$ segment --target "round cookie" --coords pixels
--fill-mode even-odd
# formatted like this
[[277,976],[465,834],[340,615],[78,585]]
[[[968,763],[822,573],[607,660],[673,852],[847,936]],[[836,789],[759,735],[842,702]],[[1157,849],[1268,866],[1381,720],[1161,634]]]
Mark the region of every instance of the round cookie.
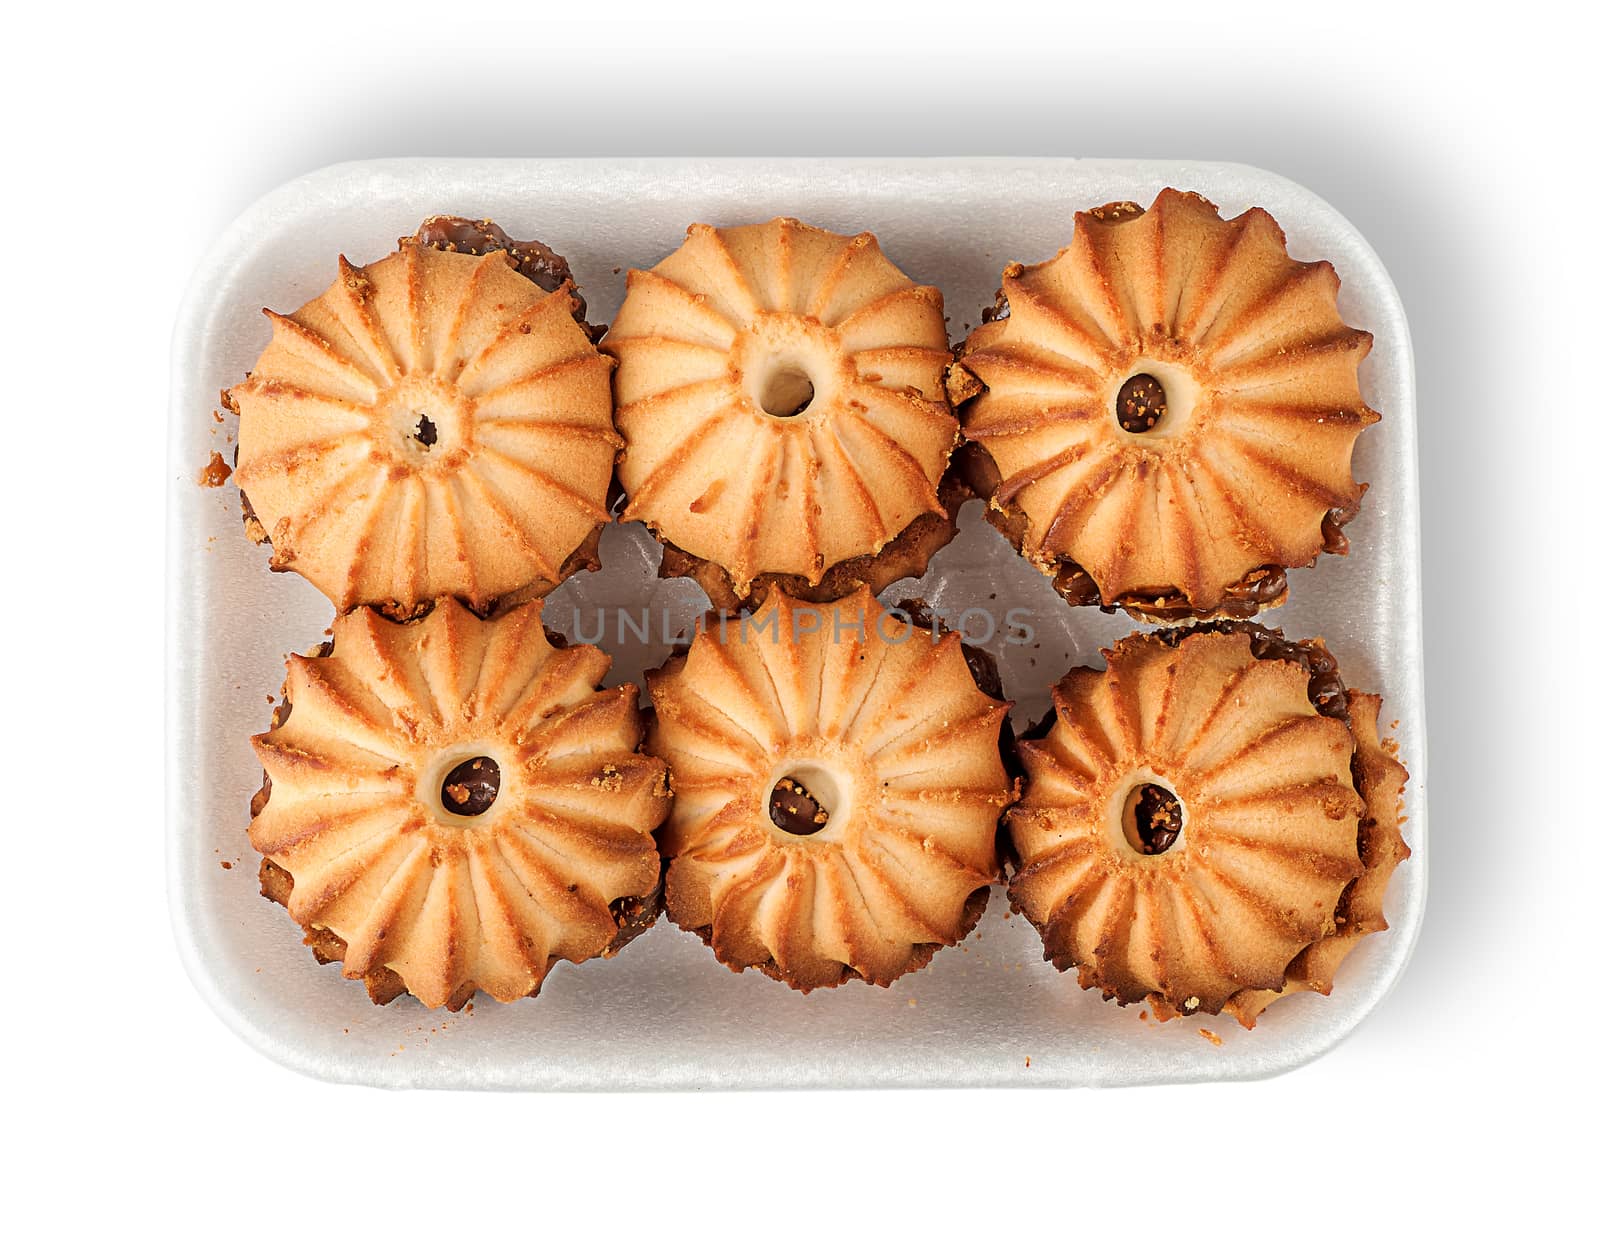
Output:
[[755,616],[713,620],[687,650],[648,678],[655,711],[645,748],[671,765],[675,802],[660,839],[668,862],[665,905],[673,922],[702,936],[722,962],[737,971],[753,966],[803,992],[860,978],[882,986],[926,964],[937,948],[958,942],[977,922],[997,874],[996,821],[1015,794],[997,743],[1009,707],[979,690],[956,634],[939,639],[882,609],[865,589],[834,604],[807,605],[775,588]]
[[665,545],[662,574],[695,577],[718,607],[731,608],[760,596],[775,581],[796,598],[835,600],[864,582],[876,591],[901,577],[918,575],[954,532],[952,496],[941,491],[958,431],[943,389],[949,353],[940,292],[914,283],[885,257],[871,233],[847,237],[782,218],[728,229],[693,224],[682,247],[651,270],[628,272],[628,293],[601,348],[616,358],[617,425],[626,443],[617,471],[628,500],[623,518],[645,522]]
[[494,226],[435,219],[388,257],[361,268],[339,259],[339,276],[327,291],[288,316],[269,312],[274,336],[247,378],[223,396],[240,417],[236,480],[245,498],[248,531],[273,546],[272,568],[299,572],[343,610],[366,603],[399,618],[416,614],[441,595],[459,597],[479,613],[545,594],[579,567],[595,567],[599,529],[609,520],[607,496],[619,441],[611,420],[610,360],[598,352],[578,319],[582,306],[568,278],[546,290],[566,264],[537,243],[510,243]]
[[1406,848],[1399,838],[1398,799],[1405,772],[1376,742],[1376,696],[1349,694],[1321,643],[1291,643],[1259,626],[1223,621],[1192,630],[1130,636],[1106,653],[1106,670],[1075,669],[1053,689],[1054,714],[1018,746],[1026,777],[1024,796],[1006,815],[1016,864],[1009,888],[1012,904],[1040,930],[1048,959],[1120,1003],[1148,1001],[1158,1016],[1230,1010],[1249,1026],[1260,1008],[1286,990],[1331,986],[1332,971],[1360,934],[1382,927],[1382,890]]
[[1349,548],[1342,528],[1356,513],[1365,489],[1350,473],[1358,434],[1380,417],[1362,400],[1357,367],[1370,350],[1372,337],[1343,323],[1337,304],[1339,281],[1330,263],[1291,260],[1280,227],[1260,208],[1225,221],[1205,198],[1168,189],[1147,210],[1122,202],[1077,215],[1072,244],[1047,263],[1006,267],[997,309],[966,340],[950,378],[950,396],[960,403],[969,480],[991,502],[990,518],[1071,603],[1117,607],[1155,621],[1212,616],[1247,617],[1282,601],[1288,589],[1285,570]]
[[251,739],[267,778],[252,804],[251,843],[262,855],[263,893],[285,904],[321,961],[341,960],[346,977],[362,979],[379,1004],[407,990],[429,1007],[460,1008],[479,988],[502,1002],[536,993],[554,963],[610,955],[653,921],[659,907],[660,861],[653,835],[670,805],[664,763],[636,751],[643,731],[634,685],[598,690],[611,661],[594,646],[552,646],[534,601],[486,622],[448,598],[421,620],[400,624],[364,608],[335,619],[332,642],[314,656],[290,656],[283,703],[269,732]]

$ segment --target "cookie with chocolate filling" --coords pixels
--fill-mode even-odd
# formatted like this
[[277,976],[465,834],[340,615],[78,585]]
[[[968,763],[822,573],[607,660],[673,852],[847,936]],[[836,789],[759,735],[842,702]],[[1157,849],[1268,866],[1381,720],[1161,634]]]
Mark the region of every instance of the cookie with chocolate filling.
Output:
[[1122,202],[1077,215],[1072,244],[1047,263],[1006,267],[996,308],[965,342],[948,381],[969,447],[963,457],[975,488],[990,499],[991,519],[1069,602],[1119,609],[1154,622],[1197,617],[1248,617],[1286,597],[1288,568],[1310,565],[1321,552],[1346,553],[1344,526],[1357,512],[1365,487],[1351,476],[1352,453],[1359,433],[1380,418],[1363,400],[1356,371],[1372,345],[1370,334],[1346,325],[1337,309],[1338,279],[1330,263],[1292,260],[1279,226],[1260,208],[1226,220],[1205,198],[1168,189],[1147,210]]
[[1190,629],[1131,636],[1106,652],[1106,670],[1074,669],[1053,690],[1054,713],[1018,745],[1027,780],[1023,797],[1006,815],[1016,865],[1009,887],[1012,905],[1040,930],[1048,960],[1119,1003],[1148,1002],[1158,1017],[1228,1011],[1250,1027],[1263,1007],[1288,991],[1330,989],[1335,968],[1360,936],[1383,928],[1382,895],[1394,868],[1408,853],[1399,833],[1399,797],[1406,773],[1376,736],[1378,697],[1346,691],[1333,659],[1320,642],[1294,643],[1256,625],[1224,621]]
[[644,521],[665,546],[662,574],[696,578],[717,607],[730,608],[758,599],[775,583],[795,598],[834,601],[863,583],[878,591],[900,577],[921,575],[931,555],[954,535],[956,501],[943,485],[958,430],[943,388],[950,356],[939,290],[915,283],[884,256],[872,234],[844,236],[782,218],[728,229],[693,224],[684,245],[652,269],[629,271],[627,295],[601,348],[616,359],[617,426],[625,442],[618,475],[628,500],[623,519]]
[[754,616],[716,618],[703,626],[688,650],[648,677],[655,711],[645,748],[671,765],[674,810],[662,832],[668,916],[700,937],[734,971],[753,967],[804,992],[860,978],[882,986],[926,964],[938,948],[959,942],[977,923],[997,874],[996,823],[1015,791],[1001,759],[999,736],[1009,706],[979,689],[957,633],[939,640],[879,606],[866,589],[832,604],[806,604],[774,587]]
[[612,955],[653,921],[659,908],[661,864],[653,834],[671,805],[664,763],[638,751],[644,733],[634,685],[598,689],[611,661],[592,645],[557,646],[545,634],[537,600],[486,622],[448,598],[419,621],[396,623],[365,607],[335,619],[332,640],[311,656],[290,656],[284,699],[269,731],[251,739],[266,775],[251,808],[250,842],[262,855],[263,894],[286,905],[320,962],[340,960],[345,977],[363,980],[372,999],[383,1004],[407,990],[429,1007],[459,1008],[479,989],[502,1001],[536,994],[555,963]]
[[539,243],[513,241],[492,223],[435,216],[388,257],[361,268],[339,259],[339,275],[327,291],[287,316],[268,311],[273,337],[246,380],[223,395],[240,417],[235,478],[245,499],[247,532],[272,546],[272,568],[299,572],[343,610],[366,603],[398,618],[416,615],[440,596],[455,596],[480,613],[546,594],[578,568],[595,568],[618,440],[611,418],[610,359],[598,352],[580,319],[584,309],[564,260]]

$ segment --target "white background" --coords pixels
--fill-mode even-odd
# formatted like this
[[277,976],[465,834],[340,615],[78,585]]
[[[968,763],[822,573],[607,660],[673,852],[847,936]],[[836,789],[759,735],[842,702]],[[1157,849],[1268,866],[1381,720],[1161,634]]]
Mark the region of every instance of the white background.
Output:
[[[1114,1230],[1388,1236],[1402,1227],[1576,1225],[1593,1167],[1596,851],[1593,501],[1596,491],[1594,67],[1566,6],[1502,5],[1491,23],[1466,6],[1163,4],[921,6],[892,17],[866,5],[624,6],[440,5],[370,9],[279,3],[165,15],[133,5],[76,17],[37,5],[6,20],[7,245],[2,265],[6,610],[4,927],[6,938],[3,1222],[52,1233],[151,1222],[170,1235],[400,1234],[432,1228],[728,1235],[1100,1236]],[[231,216],[279,182],[335,160],[381,155],[658,154],[1050,154],[1205,158],[1252,162],[1306,183],[1351,219],[1385,259],[1408,308],[1416,347],[1423,455],[1432,846],[1431,897],[1418,952],[1396,992],[1352,1038],[1322,1061],[1270,1083],[1134,1091],[570,1097],[393,1094],[310,1082],[268,1063],[228,1034],[192,991],[174,954],[163,893],[160,686],[167,340],[188,271]]]

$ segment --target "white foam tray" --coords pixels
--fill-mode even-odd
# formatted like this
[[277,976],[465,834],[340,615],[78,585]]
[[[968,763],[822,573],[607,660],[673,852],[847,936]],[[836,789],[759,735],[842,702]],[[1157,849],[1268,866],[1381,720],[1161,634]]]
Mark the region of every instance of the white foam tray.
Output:
[[[1399,977],[1417,936],[1424,903],[1427,847],[1414,378],[1408,329],[1394,286],[1365,240],[1325,202],[1298,185],[1255,168],[1209,163],[988,159],[892,160],[404,160],[336,165],[281,187],[244,212],[201,263],[176,326],[170,420],[167,715],[169,895],[179,950],[196,987],[231,1029],[268,1056],[315,1077],[377,1085],[505,1089],[1047,1085],[1106,1085],[1254,1078],[1286,1071],[1327,1051],[1369,1014]],[[470,1013],[429,1012],[408,997],[379,1009],[333,966],[317,966],[285,912],[258,896],[257,861],[246,840],[249,798],[262,779],[247,737],[266,728],[287,653],[321,642],[331,607],[299,577],[273,574],[241,531],[237,490],[198,488],[195,475],[215,448],[231,461],[230,425],[213,420],[219,389],[242,378],[270,335],[260,307],[290,310],[327,287],[339,252],[360,263],[380,257],[431,212],[486,215],[567,255],[598,323],[614,316],[628,266],[650,266],[678,245],[689,222],[737,223],[790,214],[841,232],[875,231],[889,257],[918,280],[940,286],[956,341],[992,299],[1004,262],[1044,260],[1069,241],[1073,211],[1119,199],[1147,201],[1166,184],[1202,192],[1229,214],[1260,204],[1281,222],[1295,257],[1332,259],[1341,277],[1344,318],[1376,337],[1361,380],[1383,421],[1358,440],[1355,473],[1373,485],[1350,532],[1354,554],[1291,573],[1291,602],[1266,618],[1293,637],[1325,636],[1351,685],[1381,691],[1410,775],[1406,834],[1413,850],[1386,895],[1391,930],[1363,941],[1343,967],[1331,998],[1300,994],[1271,1007],[1251,1033],[1222,1018],[1203,1023],[1224,1041],[1214,1047],[1189,1020],[1160,1025],[1090,994],[1042,960],[1039,938],[996,889],[976,934],[886,990],[857,983],[804,997],[752,971],[736,976],[665,919],[614,960],[557,966],[538,999],[503,1006],[480,996]],[[919,593],[948,614],[990,599],[1032,610],[1038,648],[993,646],[1020,725],[1043,714],[1051,682],[1133,627],[1126,619],[1065,606],[985,523],[974,503],[923,581],[884,592],[887,600]],[[688,623],[705,604],[695,585],[655,580],[656,549],[637,527],[610,527],[601,543],[605,570],[573,579],[552,598],[547,616],[560,627],[584,609],[591,635],[598,607],[628,602]],[[636,678],[668,649],[609,639],[615,680]]]

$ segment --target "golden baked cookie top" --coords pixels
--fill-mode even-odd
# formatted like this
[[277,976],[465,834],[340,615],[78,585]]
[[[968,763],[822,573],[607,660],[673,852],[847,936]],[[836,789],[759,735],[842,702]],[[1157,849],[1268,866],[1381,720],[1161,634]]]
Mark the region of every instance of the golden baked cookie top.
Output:
[[1164,189],[1147,211],[1125,202],[1078,214],[1071,244],[1050,262],[1005,268],[998,316],[971,332],[950,379],[966,438],[986,452],[990,504],[1023,553],[1073,602],[1113,605],[1155,619],[1213,615],[1246,616],[1281,600],[1288,586],[1283,571],[1348,547],[1341,528],[1357,511],[1364,488],[1352,478],[1351,457],[1358,434],[1380,417],[1363,402],[1356,369],[1371,347],[1371,335],[1344,324],[1337,305],[1338,279],[1331,264],[1290,259],[1280,227],[1260,208],[1226,220],[1200,196]]
[[580,961],[610,952],[624,935],[654,915],[661,868],[653,834],[670,802],[662,761],[636,752],[643,731],[634,685],[598,690],[611,660],[594,646],[553,647],[545,635],[537,600],[487,622],[447,599],[420,620],[400,625],[365,607],[334,620],[331,652],[289,658],[286,700],[270,731],[251,739],[268,778],[255,802],[249,840],[272,867],[293,881],[278,894],[324,956],[342,958],[345,975],[364,979],[377,1000],[407,989],[428,1006],[460,1007],[478,988],[503,1001],[536,993],[555,960]]
[[[1349,722],[1350,699],[1321,644],[1289,644],[1272,630],[1227,624],[1221,631],[1131,635],[1106,653],[1106,670],[1075,669],[1053,689],[1055,718],[1045,734],[1018,743],[1027,778],[1024,795],[1006,816],[1018,866],[1009,886],[1013,905],[1040,930],[1048,957],[1061,969],[1076,968],[1080,984],[1125,1002],[1149,1000],[1162,1013],[1217,1013],[1234,1000],[1284,989],[1290,967],[1311,945],[1348,934],[1346,890],[1369,866],[1361,846],[1366,804],[1351,768],[1358,744]],[[1373,855],[1374,892],[1359,893],[1360,918],[1381,920],[1382,888],[1389,876]],[[1375,805],[1399,791],[1371,784]]]
[[617,425],[626,443],[618,471],[629,501],[624,518],[645,521],[662,540],[727,572],[733,594],[745,598],[761,575],[787,575],[815,587],[834,565],[877,554],[920,516],[945,514],[938,493],[958,431],[945,397],[943,377],[950,358],[940,292],[913,282],[883,255],[873,235],[843,236],[783,218],[729,229],[693,224],[683,245],[654,268],[628,272],[628,293],[601,348],[616,358]]
[[997,743],[1008,706],[979,690],[956,634],[939,639],[882,609],[866,590],[833,604],[803,605],[775,588],[754,617],[726,618],[701,630],[688,651],[648,677],[656,714],[645,747],[671,765],[675,810],[662,833],[668,914],[676,923],[705,937],[719,959],[736,970],[753,966],[803,991],[860,978],[882,985],[926,963],[936,948],[957,942],[975,923],[997,872],[996,819],[1014,795]]
[[339,276],[327,291],[288,316],[271,313],[273,338],[246,380],[225,395],[240,416],[237,481],[273,550],[273,567],[301,573],[343,610],[365,602],[404,617],[442,596],[458,597],[478,610],[544,594],[571,572],[603,523],[618,440],[611,421],[610,360],[598,352],[573,314],[580,305],[568,282],[548,292],[519,272],[515,252],[500,250],[477,256],[404,239],[396,253],[362,268],[339,259]]

